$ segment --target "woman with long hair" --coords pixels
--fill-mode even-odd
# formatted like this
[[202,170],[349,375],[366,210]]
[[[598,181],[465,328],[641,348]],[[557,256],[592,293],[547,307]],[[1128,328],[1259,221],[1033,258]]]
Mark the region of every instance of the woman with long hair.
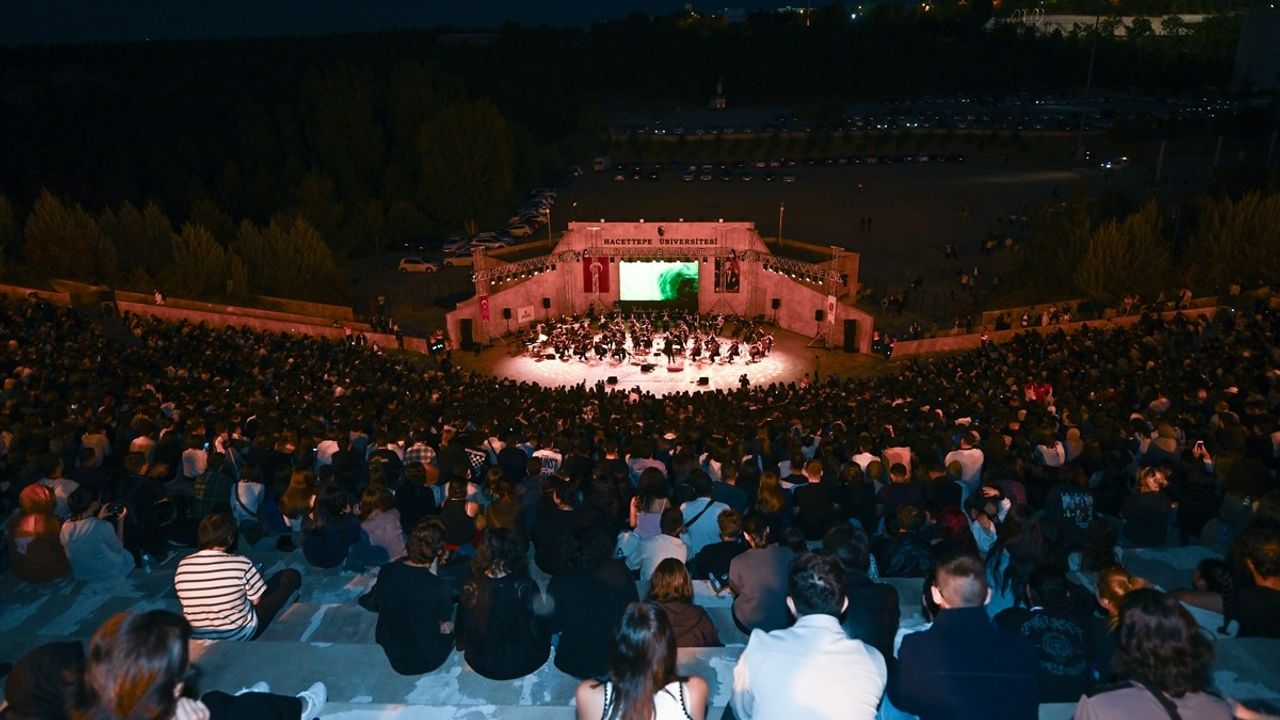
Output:
[[327,699],[327,690],[321,682],[294,697],[273,694],[261,690],[265,682],[236,695],[216,691],[207,693],[199,700],[186,696],[194,693],[188,650],[191,637],[191,626],[181,617],[168,611],[154,610],[142,613],[122,612],[108,619],[94,634],[89,644],[83,674],[70,702],[72,720],[203,720],[227,718],[254,720],[292,720],[296,718],[314,718],[322,711]]
[[382,566],[372,591],[358,599],[361,606],[379,614],[374,638],[383,649],[393,669],[402,675],[420,675],[435,670],[446,661],[453,648],[452,595],[450,588],[435,572],[436,562],[444,558],[444,527],[439,518],[425,518],[410,534],[406,555],[402,560]]
[[640,474],[635,496],[631,500],[629,514],[629,523],[640,540],[644,540],[661,534],[660,521],[662,513],[669,505],[669,491],[667,481],[660,470],[648,466]]
[[315,477],[311,470],[299,467],[290,472],[288,486],[279,498],[279,512],[290,529],[293,546],[300,544],[303,522],[311,512],[317,497],[317,485]]
[[41,484],[31,484],[19,493],[19,512],[8,527],[9,563],[15,575],[25,581],[35,583],[51,582],[70,573],[69,563],[60,540],[61,523],[54,514],[56,500],[53,490]]
[[513,530],[497,528],[485,533],[473,561],[471,576],[462,587],[454,626],[456,647],[463,652],[468,665],[482,676],[496,680],[514,679],[532,673],[545,663],[550,653],[550,636],[546,623],[539,613],[544,603],[538,587],[528,576],[526,546]]
[[314,507],[302,526],[303,550],[306,559],[312,566],[320,568],[333,568],[343,564],[351,547],[360,541],[360,520],[358,515],[352,512],[352,497],[335,482],[330,482],[319,492]]
[[127,510],[121,506],[113,515],[113,507],[102,508],[98,489],[82,484],[68,496],[68,507],[72,517],[61,527],[60,538],[76,579],[88,582],[108,582],[124,578],[134,567],[134,559],[124,546],[124,523]]
[[637,602],[628,606],[619,622],[609,666],[609,677],[606,681],[584,680],[576,690],[576,718],[583,720],[705,720],[708,684],[701,677],[681,677],[676,670],[677,649],[674,635],[665,612],[649,604]]
[[1207,691],[1215,650],[1187,610],[1175,599],[1155,589],[1141,588],[1126,594],[1117,611],[1117,647],[1110,666],[1125,683],[1079,698],[1074,718],[1096,720],[1164,720],[1175,717],[1209,720],[1227,720],[1235,716],[1230,702]]
[[782,538],[786,530],[790,525],[790,496],[782,489],[780,475],[774,471],[766,471],[761,476],[755,503],[750,514],[757,515],[764,520],[770,531],[770,537],[777,539]]
[[666,558],[659,563],[651,576],[646,600],[657,605],[666,613],[676,639],[677,647],[719,647],[723,644],[709,615],[704,608],[693,603],[694,592],[691,578],[685,564],[676,558]]

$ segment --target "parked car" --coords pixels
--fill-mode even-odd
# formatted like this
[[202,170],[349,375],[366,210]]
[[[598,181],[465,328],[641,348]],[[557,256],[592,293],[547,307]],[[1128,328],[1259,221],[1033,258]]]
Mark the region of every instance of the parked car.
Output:
[[425,260],[419,257],[405,257],[400,259],[397,268],[400,273],[431,273],[440,269],[440,264],[435,262]]
[[445,243],[443,244],[442,249],[446,254],[454,254],[468,249],[471,245],[471,239],[464,236],[455,236],[446,239]]
[[794,183],[797,181],[797,177],[795,173],[785,173],[782,178],[783,183]]
[[469,249],[456,254],[446,255],[443,260],[443,265],[446,267],[471,266],[474,262],[473,251]]
[[523,223],[511,224],[507,229],[507,233],[514,238],[519,238],[531,236],[535,231],[534,227]]

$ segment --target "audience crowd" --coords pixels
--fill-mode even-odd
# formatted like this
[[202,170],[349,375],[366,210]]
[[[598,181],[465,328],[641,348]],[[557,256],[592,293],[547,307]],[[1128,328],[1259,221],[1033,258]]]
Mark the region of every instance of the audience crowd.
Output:
[[[361,606],[378,614],[376,637],[393,671],[415,676],[438,669],[456,649],[479,675],[498,680],[527,676],[548,662],[582,682],[576,697],[578,717],[705,717],[708,685],[677,673],[674,649],[722,644],[700,598],[732,594],[732,621],[750,638],[735,668],[729,713],[740,718],[811,717],[1028,718],[1045,702],[1076,702],[1080,718],[1228,717],[1249,712],[1213,694],[1208,672],[1214,652],[1187,608],[1221,614],[1221,634],[1280,638],[1280,317],[1261,304],[1200,319],[1145,317],[1131,327],[1020,335],[1009,342],[945,357],[913,359],[878,379],[814,378],[812,382],[659,397],[597,386],[553,389],[465,372],[448,361],[379,353],[351,343],[125,317],[126,333],[107,334],[89,318],[33,300],[0,304],[0,480],[11,518],[4,525],[7,569],[23,581],[108,583],[177,558],[174,584],[184,617],[154,612],[118,615],[100,629],[87,650],[35,659],[76,681],[68,717],[311,717],[323,703],[323,686],[292,699],[256,689],[183,701],[186,637],[247,641],[259,637],[304,582],[295,568],[265,578],[243,552],[245,543],[296,554],[293,565],[379,571]],[[1124,550],[1191,543],[1224,549],[1224,561],[1202,565],[1184,590],[1165,595],[1123,569]],[[117,656],[156,664],[144,714],[124,713]],[[897,591],[884,578],[917,578],[925,625],[903,629]],[[5,693],[17,718],[22,702],[51,701],[16,667]]]

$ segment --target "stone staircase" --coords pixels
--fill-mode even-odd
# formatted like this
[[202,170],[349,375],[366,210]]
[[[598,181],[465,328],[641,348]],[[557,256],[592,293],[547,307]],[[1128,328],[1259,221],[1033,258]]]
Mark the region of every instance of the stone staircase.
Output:
[[[558,671],[550,662],[529,677],[508,681],[491,681],[471,672],[457,652],[437,671],[420,677],[395,674],[373,639],[376,616],[354,602],[374,583],[374,573],[314,569],[305,565],[300,553],[286,554],[268,548],[247,551],[267,575],[284,567],[295,567],[305,575],[299,599],[281,614],[259,640],[246,643],[193,641],[192,656],[202,673],[200,688],[233,691],[264,679],[277,692],[295,694],[319,679],[328,685],[330,701],[322,717],[347,720],[404,719],[453,720],[570,718],[577,680]],[[179,609],[171,586],[176,559],[147,575],[138,570],[115,586],[93,587],[67,579],[39,588],[5,577],[0,580],[0,659],[10,660],[43,643],[61,639],[87,639],[111,614],[128,609]],[[1214,676],[1220,692],[1265,707],[1280,703],[1280,641],[1217,637],[1218,660]],[[711,687],[709,719],[719,718],[731,692],[733,667],[746,639],[733,625],[727,597],[700,596],[698,601],[706,606],[727,647],[680,650],[680,672],[704,677]],[[1184,586],[1201,552],[1173,548],[1132,553],[1125,558],[1131,568],[1165,587]],[[892,580],[900,595],[904,628],[919,624],[919,580]],[[1042,719],[1070,718],[1073,704],[1041,706]]]

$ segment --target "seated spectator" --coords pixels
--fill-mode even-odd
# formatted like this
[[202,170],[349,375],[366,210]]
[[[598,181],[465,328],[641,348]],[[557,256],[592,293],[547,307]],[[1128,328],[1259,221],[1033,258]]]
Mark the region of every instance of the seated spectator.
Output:
[[434,671],[445,662],[453,649],[453,597],[449,586],[436,575],[434,567],[444,554],[444,528],[439,518],[427,518],[420,523],[409,537],[406,557],[382,566],[372,589],[359,599],[359,605],[378,614],[374,639],[383,649],[393,669],[403,675],[420,675]]
[[426,485],[428,473],[426,466],[419,462],[407,462],[404,467],[403,484],[395,491],[395,505],[400,515],[402,532],[407,536],[413,531],[422,520],[429,515],[437,515],[439,511],[432,488]]
[[351,547],[360,541],[360,517],[352,512],[352,497],[334,482],[330,482],[319,493],[314,507],[302,526],[302,543],[304,556],[311,565],[318,568],[334,568],[343,564],[347,559]]
[[[670,505],[668,484],[662,469],[647,464],[638,474],[638,482],[635,494],[630,503],[629,516],[629,524],[641,541],[661,534],[660,523],[662,514]],[[650,459],[632,458],[633,477],[637,460],[646,463],[662,464]]]
[[804,473],[807,483],[797,486],[792,492],[796,509],[795,526],[799,528],[807,541],[816,541],[821,539],[834,520],[835,508],[830,488],[823,481],[823,466],[820,460],[811,460],[804,467]]
[[1226,720],[1235,717],[1231,702],[1208,692],[1211,666],[1214,655],[1213,645],[1200,631],[1193,618],[1176,600],[1156,590],[1144,588],[1129,593],[1121,603],[1118,614],[1118,646],[1112,661],[1113,668],[1124,681],[1115,685],[1100,685],[1078,699],[1074,717],[1080,720],[1164,720],[1177,717],[1209,720]]
[[446,531],[446,544],[451,548],[469,548],[473,545],[477,533],[476,518],[480,512],[480,504],[469,497],[469,485],[465,471],[461,466],[457,466],[457,470],[446,486],[445,497],[440,507],[441,515]]
[[577,678],[599,677],[607,673],[611,635],[626,606],[639,599],[636,584],[624,561],[614,555],[614,536],[597,527],[584,525],[572,529],[558,550],[561,556],[558,565],[561,570],[548,584],[547,593],[554,603],[553,630],[560,633],[554,664],[562,671]]
[[1101,621],[1095,622],[1094,633],[1096,639],[1097,655],[1094,674],[1101,682],[1111,682],[1115,679],[1110,662],[1118,644],[1116,630],[1119,619],[1119,610],[1125,596],[1132,590],[1149,587],[1148,583],[1142,578],[1132,575],[1122,567],[1112,566],[1104,569],[1098,574],[1095,589],[1095,595],[1098,605],[1105,614]]
[[7,527],[9,564],[17,577],[28,582],[37,583],[51,582],[68,574],[71,569],[60,538],[61,523],[54,514],[56,503],[54,491],[43,484],[35,484],[25,487],[19,494],[19,512]]
[[73,697],[84,673],[85,658],[84,649],[80,641],[72,641],[47,643],[28,652],[16,661],[5,677],[4,692],[4,717],[8,720],[69,720],[70,716],[66,698]]
[[263,512],[267,493],[260,468],[253,466],[245,466],[241,471],[239,480],[231,490],[231,510],[245,536],[252,542],[271,532],[269,524],[264,521]]
[[1165,545],[1168,541],[1169,531],[1176,519],[1177,505],[1164,491],[1168,483],[1167,471],[1163,467],[1145,466],[1138,470],[1137,492],[1128,496],[1121,507],[1120,516],[1125,520],[1123,534],[1127,545],[1137,547],[1156,547]]
[[1024,605],[1003,610],[994,619],[996,626],[1009,633],[1020,635],[1034,645],[1039,653],[1038,681],[1040,703],[1072,703],[1095,682],[1092,672],[1095,660],[1094,636],[1087,615],[1082,614],[1073,599],[1073,591],[1063,571],[1053,565],[1042,565],[1033,571],[1024,590],[1026,597]]
[[791,526],[792,498],[791,494],[783,490],[777,472],[767,471],[761,474],[754,506],[749,514],[761,517],[769,528],[771,540],[781,539],[786,529]]
[[1013,720],[1038,718],[1037,666],[1039,661],[1035,649],[1023,638],[1000,631],[991,624],[984,607],[990,598],[985,565],[979,557],[960,555],[943,563],[936,568],[936,584],[931,593],[941,609],[929,630],[906,636],[902,641],[897,672],[889,684],[889,696],[894,706],[923,720],[972,718],[976,719],[999,718]]
[[868,533],[876,531],[876,510],[875,487],[855,457],[855,461],[847,463],[841,472],[838,483],[833,492],[833,499],[837,507],[837,518],[855,523]]
[[869,576],[870,564],[869,540],[864,532],[849,525],[841,525],[831,528],[823,539],[823,551],[839,560],[845,576],[844,594],[848,600],[848,607],[843,616],[842,624],[849,637],[859,640],[879,651],[889,666],[893,664],[893,643],[899,627],[901,613],[898,593],[892,585],[873,581]]
[[729,507],[712,499],[713,483],[708,473],[696,468],[690,473],[689,481],[695,495],[694,499],[684,503],[679,507],[682,513],[684,530],[680,538],[687,544],[689,557],[694,556],[705,547],[716,542],[719,538],[717,517]]
[[969,526],[981,556],[985,555],[996,543],[1000,527],[1012,506],[1011,501],[1004,497],[998,488],[988,485],[982,485],[965,503],[965,511],[969,518]]
[[72,492],[78,487],[78,483],[73,480],[64,477],[64,464],[59,454],[51,452],[39,457],[39,468],[44,476],[37,482],[53,491],[55,498],[55,504],[54,515],[59,518],[64,518],[68,516],[67,500]]
[[915,482],[907,475],[906,466],[900,463],[895,463],[889,468],[890,484],[882,488],[877,494],[877,502],[882,517],[888,519],[896,516],[899,508],[905,505],[910,505],[916,508],[923,508],[925,504],[924,492],[920,484]]
[[404,557],[407,551],[399,512],[394,506],[394,497],[385,487],[370,485],[363,492],[360,503],[360,511],[361,547],[369,552],[367,565],[378,565],[396,561]]
[[550,653],[550,636],[547,625],[537,612],[543,601],[538,586],[528,577],[525,548],[518,535],[509,530],[495,529],[485,533],[476,554],[471,576],[462,587],[454,625],[456,648],[463,652],[468,666],[484,677],[495,680],[507,680],[522,677],[535,671],[545,663]]
[[705,720],[709,689],[706,681],[698,677],[685,677],[678,675],[676,666],[677,654],[672,628],[664,612],[648,604],[636,602],[626,607],[614,636],[607,681],[583,680],[575,692],[576,720],[596,720],[600,718],[679,718]]
[[1089,490],[1088,477],[1078,463],[1072,463],[1063,467],[1059,482],[1050,487],[1046,496],[1044,512],[1046,516],[1059,519],[1062,523],[1068,548],[1075,548],[1088,530],[1094,519],[1094,499]]
[[[1212,591],[1206,578],[1198,577],[1197,591],[1178,591],[1172,595],[1185,603],[1223,614],[1223,628],[1227,630],[1233,621],[1239,622],[1237,637],[1259,637],[1280,638],[1280,531],[1265,527],[1254,527],[1246,530],[1241,539],[1244,549],[1244,563],[1251,576],[1252,584],[1236,588],[1225,563],[1213,573],[1218,589]],[[1201,574],[1198,566],[1197,575]]]
[[731,560],[749,548],[743,539],[743,519],[741,513],[731,509],[720,513],[716,519],[721,541],[706,546],[688,563],[693,577],[704,580],[714,576],[722,583],[727,582]]
[[789,620],[786,600],[788,569],[794,554],[789,549],[769,544],[769,528],[763,516],[750,516],[744,522],[743,536],[749,547],[730,562],[729,585],[735,596],[732,608],[732,616],[739,629],[746,634],[758,628],[767,632],[783,628],[789,624]]
[[489,473],[497,472],[497,477],[487,483],[490,502],[485,506],[478,523],[486,529],[500,527],[524,532],[520,521],[521,517],[522,507],[516,496],[515,485],[499,470],[490,467]]
[[311,470],[303,468],[296,468],[290,473],[288,486],[279,501],[279,507],[282,517],[288,522],[292,535],[292,542],[295,547],[302,542],[303,521],[311,514],[317,499],[317,485],[315,477]]
[[282,608],[288,604],[301,585],[301,573],[287,567],[264,581],[254,563],[245,557],[234,553],[237,536],[237,524],[229,512],[218,512],[207,516],[200,523],[197,533],[198,551],[179,561],[174,578],[174,588],[185,618],[190,624],[196,637],[201,639],[248,640],[260,637]]
[[686,546],[679,536],[683,526],[683,516],[680,510],[669,506],[662,514],[660,528],[661,532],[656,536],[641,540],[636,533],[626,534],[620,548],[626,560],[627,567],[636,572],[641,582],[647,582],[658,564],[666,558],[674,558],[683,562],[688,561],[688,551]]
[[327,688],[319,681],[295,697],[255,691],[263,683],[234,695],[216,691],[206,693],[197,700],[184,695],[195,691],[186,685],[192,681],[188,650],[193,630],[183,618],[162,609],[141,613],[120,613],[107,620],[94,634],[91,640],[79,689],[71,695],[72,716],[79,718],[147,718],[159,720],[197,720],[201,718],[252,718],[256,720],[289,720],[318,717],[327,701]]
[[236,481],[226,472],[226,456],[219,451],[208,454],[204,470],[194,477],[193,495],[190,505],[191,518],[196,522],[212,512],[231,509],[232,488]]
[[715,627],[705,609],[692,603],[694,592],[691,578],[684,564],[673,558],[666,558],[656,567],[650,582],[646,600],[657,605],[667,614],[678,647],[718,647],[722,645]]
[[556,575],[563,570],[560,564],[560,548],[581,519],[577,509],[577,492],[572,483],[554,475],[545,480],[547,488],[543,498],[536,507],[534,524],[531,538],[534,546],[534,560],[538,568],[549,575]]
[[68,507],[72,517],[61,527],[60,538],[70,564],[73,577],[84,582],[109,582],[123,578],[135,567],[133,556],[124,548],[124,526],[127,509],[122,506],[116,508],[102,507],[97,490],[88,486],[80,486],[68,497]]
[[942,508],[938,511],[936,528],[938,533],[938,540],[933,543],[932,550],[935,562],[961,553],[978,554],[978,547],[970,528],[968,519],[958,507],[947,506]]
[[915,505],[902,505],[897,510],[893,521],[888,523],[887,531],[891,529],[893,533],[880,543],[876,553],[880,577],[926,577],[932,569],[934,561],[930,543],[922,536],[925,520],[923,513]]
[[803,717],[808,718],[874,719],[888,678],[885,661],[877,649],[846,636],[838,619],[849,603],[843,592],[845,577],[838,560],[828,555],[808,553],[798,556],[789,567],[785,604],[796,619],[794,626],[769,632],[754,630],[735,667],[731,706],[738,719]]
[[730,463],[722,464],[720,479],[713,484],[712,499],[740,513],[744,513],[748,506],[748,495],[738,484],[739,470],[737,465]]

